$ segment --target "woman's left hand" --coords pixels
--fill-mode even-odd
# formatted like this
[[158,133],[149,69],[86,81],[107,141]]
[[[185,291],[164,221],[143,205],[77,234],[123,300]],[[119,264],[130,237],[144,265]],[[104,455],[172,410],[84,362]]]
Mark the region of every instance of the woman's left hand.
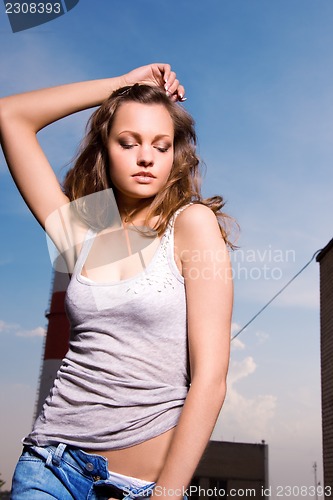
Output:
[[155,86],[163,88],[173,101],[185,101],[185,90],[177,78],[175,72],[171,70],[171,66],[168,64],[160,63],[156,63],[136,68],[123,76],[125,85],[133,85],[137,83]]

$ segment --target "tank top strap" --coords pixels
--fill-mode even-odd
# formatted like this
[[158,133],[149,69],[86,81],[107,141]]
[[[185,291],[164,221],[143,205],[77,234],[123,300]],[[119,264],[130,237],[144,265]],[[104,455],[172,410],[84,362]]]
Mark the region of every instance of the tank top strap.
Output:
[[184,205],[174,212],[174,213],[170,219],[166,232],[164,233],[165,239],[164,238],[164,243],[166,250],[166,255],[168,255],[169,263],[171,260],[171,265],[175,268],[176,265],[174,261],[174,227],[177,216],[184,210],[189,206],[193,204],[193,202],[187,203],[189,204]]
[[[97,233],[93,229],[89,228],[87,231],[83,241],[81,250],[75,263],[73,271],[72,276],[74,276],[80,273],[90,251]],[[177,216],[184,210],[189,206],[193,204],[193,202],[189,202],[181,207],[177,210],[173,214],[170,219],[165,232],[163,235],[161,243],[161,248],[169,248],[169,252],[171,249],[173,255],[174,241],[174,226]]]
[[171,270],[178,280],[183,280],[183,278],[179,271],[175,259],[174,251],[175,253],[174,230],[175,222],[179,214],[189,206],[194,204],[191,202],[184,205],[174,212],[170,219],[166,230],[163,236],[163,239],[161,247],[164,249],[162,253],[167,264],[171,269]]
[[177,216],[184,210],[189,206],[193,204],[193,202],[190,202],[185,205],[184,205],[177,210],[173,215],[170,220],[171,224],[170,225],[170,229],[173,234],[174,228],[174,226]]
[[89,228],[86,233],[85,237],[83,241],[81,250],[75,263],[74,269],[72,274],[75,275],[79,273],[80,273],[81,269],[85,262],[87,257],[95,238],[96,234],[96,232],[92,230],[94,229]]

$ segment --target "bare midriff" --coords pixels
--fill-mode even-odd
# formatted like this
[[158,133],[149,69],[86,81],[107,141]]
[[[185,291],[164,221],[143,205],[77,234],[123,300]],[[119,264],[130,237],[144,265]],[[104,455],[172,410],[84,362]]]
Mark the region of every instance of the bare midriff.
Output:
[[108,459],[108,467],[110,471],[148,481],[156,482],[165,462],[175,428],[173,428],[160,435],[136,445],[127,448],[115,450],[104,450],[98,451],[85,449],[84,451],[88,453],[101,455]]
[[[94,450],[84,449],[85,452],[104,456],[108,461],[108,467],[110,471],[121,474],[152,482],[156,482],[163,468],[171,442],[175,429],[175,427],[153,438],[133,446],[116,450]],[[123,270],[117,262],[117,273],[115,278],[113,275],[112,279],[125,279],[129,277],[125,272],[128,273],[128,264]],[[150,248],[145,249],[142,253],[148,264],[156,250],[152,244]],[[180,261],[175,248],[175,259],[181,273],[181,266]],[[159,243],[160,239],[156,239],[155,244]],[[151,220],[157,220],[157,216]],[[105,279],[105,273],[102,278]]]

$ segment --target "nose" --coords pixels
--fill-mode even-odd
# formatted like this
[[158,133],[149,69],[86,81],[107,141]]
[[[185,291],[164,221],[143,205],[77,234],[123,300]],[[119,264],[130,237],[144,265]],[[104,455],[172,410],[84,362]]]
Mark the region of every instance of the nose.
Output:
[[154,161],[152,148],[147,145],[141,145],[138,149],[137,164],[141,166],[149,166],[153,165]]

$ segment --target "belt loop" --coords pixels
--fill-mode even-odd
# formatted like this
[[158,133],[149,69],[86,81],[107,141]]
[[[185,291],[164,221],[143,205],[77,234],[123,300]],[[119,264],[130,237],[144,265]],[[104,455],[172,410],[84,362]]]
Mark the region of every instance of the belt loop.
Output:
[[67,446],[67,445],[63,443],[59,443],[52,458],[52,461],[55,466],[59,466],[61,461],[62,456]]

